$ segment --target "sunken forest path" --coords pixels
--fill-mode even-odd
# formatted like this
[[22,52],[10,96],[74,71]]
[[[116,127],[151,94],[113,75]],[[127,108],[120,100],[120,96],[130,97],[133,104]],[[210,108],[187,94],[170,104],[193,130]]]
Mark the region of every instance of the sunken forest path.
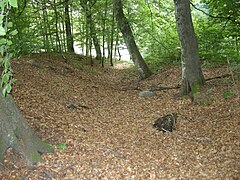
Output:
[[[76,60],[70,60],[70,64],[65,64],[61,57],[55,56],[48,56],[43,54],[30,57],[25,57],[13,62],[13,67],[17,81],[13,93],[18,106],[38,136],[48,143],[53,145],[66,144],[66,149],[55,149],[55,154],[43,154],[44,162],[32,167],[24,167],[20,162],[21,157],[9,150],[6,155],[4,165],[0,165],[0,179],[125,179],[238,179],[240,175],[240,103],[233,86],[231,78],[218,79],[207,82],[201,104],[193,105],[188,97],[178,97],[178,90],[158,91],[154,97],[139,97],[138,93],[144,90],[161,86],[175,86],[179,84],[181,76],[180,67],[175,66],[161,69],[154,75],[143,81],[138,81],[132,69],[120,69],[94,67],[78,64]],[[153,124],[159,117],[174,112],[178,113],[177,128],[173,133],[163,133],[153,128]],[[205,77],[212,77],[228,73],[227,66],[218,68],[204,69]],[[223,98],[223,93],[231,91],[231,96]],[[239,78],[237,84],[239,91],[240,87]]]

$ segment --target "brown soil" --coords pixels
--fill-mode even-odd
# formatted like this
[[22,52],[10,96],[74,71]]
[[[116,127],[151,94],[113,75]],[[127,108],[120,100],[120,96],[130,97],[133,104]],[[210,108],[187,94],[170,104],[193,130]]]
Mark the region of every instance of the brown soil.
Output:
[[[234,85],[231,77],[213,80],[207,82],[199,99],[199,103],[194,105],[188,97],[179,97],[177,89],[158,91],[154,97],[139,97],[138,92],[160,86],[177,86],[181,77],[180,67],[169,67],[161,69],[154,75],[143,81],[138,81],[132,69],[120,69],[93,67],[86,65],[80,65],[73,59],[67,64],[60,58],[56,56],[37,55],[39,56],[26,57],[14,62],[13,66],[17,82],[14,88],[13,96],[29,123],[36,133],[40,137],[46,142],[55,146],[55,153],[42,155],[44,162],[30,167],[25,167],[20,155],[10,149],[7,151],[4,162],[0,166],[0,179],[32,179],[36,180],[47,179],[169,179],[240,179],[240,101],[237,94],[240,88],[240,79],[236,80]],[[153,128],[154,122],[160,117],[173,112],[178,114],[176,131],[172,133],[164,133]],[[229,73],[227,66],[203,70],[206,78]],[[66,145],[66,149],[60,148],[59,144]]]

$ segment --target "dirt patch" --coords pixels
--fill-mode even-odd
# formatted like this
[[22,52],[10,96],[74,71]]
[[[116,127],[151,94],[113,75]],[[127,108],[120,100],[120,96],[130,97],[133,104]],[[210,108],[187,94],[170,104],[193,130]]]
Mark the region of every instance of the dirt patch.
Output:
[[[175,86],[180,82],[180,67],[169,67],[161,70],[156,74],[140,83],[135,76],[127,74],[127,69],[107,69],[87,66],[80,69],[64,63],[61,58],[47,59],[40,56],[32,61],[26,58],[12,64],[17,81],[13,94],[17,104],[38,136],[56,147],[54,154],[43,154],[44,162],[32,167],[25,167],[15,159],[20,157],[10,150],[6,154],[4,163],[0,165],[0,179],[142,179],[238,179],[240,171],[240,135],[239,131],[240,125],[240,102],[235,93],[231,79],[219,79],[208,82],[205,88],[205,101],[197,105],[191,104],[190,98],[177,96],[178,91],[174,89],[157,92],[155,96],[149,97],[138,97],[139,90],[145,90],[162,85]],[[162,133],[153,127],[154,122],[160,117],[173,112],[178,114],[176,129],[173,133]],[[205,69],[204,74],[212,76],[227,72],[227,67],[212,69]],[[67,148],[57,149],[59,144],[64,144]],[[231,96],[223,97],[224,92],[231,92]],[[237,80],[238,89],[240,89],[240,84]]]
[[118,63],[114,64],[114,69],[125,69],[133,67],[135,65],[125,62],[120,62],[122,63]]

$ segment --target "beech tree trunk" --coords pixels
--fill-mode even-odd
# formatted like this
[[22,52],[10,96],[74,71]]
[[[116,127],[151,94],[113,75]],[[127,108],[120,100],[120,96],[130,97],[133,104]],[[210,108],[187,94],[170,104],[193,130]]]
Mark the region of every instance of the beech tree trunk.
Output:
[[66,0],[65,11],[65,20],[66,32],[67,48],[68,52],[74,52],[74,45],[73,45],[74,43],[72,34],[71,25],[69,11],[69,0]]
[[[97,60],[101,60],[102,58],[102,56],[100,44],[97,36],[96,27],[95,23],[92,18],[92,7],[95,5],[96,1],[96,0],[91,1],[87,0],[81,0],[80,3],[85,13],[86,19],[86,28],[88,29],[89,26],[90,33],[90,37],[93,41],[94,46],[96,51],[96,58]],[[88,36],[88,33],[87,34]]]
[[96,53],[96,58],[97,60],[101,60],[102,58],[101,48],[99,42],[95,28],[95,24],[92,19],[92,17],[90,17],[90,28],[91,38],[92,38]]
[[[0,161],[2,161],[6,150],[11,147],[21,154],[25,158],[28,165],[31,165],[41,161],[41,153],[49,152],[53,152],[52,147],[41,140],[34,133],[28,125],[26,120],[24,118],[21,113],[18,109],[12,97],[9,94],[5,97],[0,93]],[[0,92],[2,92],[2,90],[0,87]]]
[[118,26],[123,36],[124,40],[126,44],[130,55],[134,62],[136,68],[141,79],[144,79],[150,76],[151,75],[151,71],[149,69],[140,53],[137,45],[136,45],[132,31],[127,19],[126,19],[124,14],[123,12],[123,8],[122,1],[120,0],[113,0],[113,4],[115,13],[116,21],[117,19]]
[[62,52],[62,50],[60,37],[59,33],[58,20],[59,17],[57,9],[56,0],[54,0],[54,8],[55,22],[55,28],[56,40],[56,44],[57,52],[63,53]]
[[193,96],[192,96],[194,99],[194,95],[198,92],[199,92],[201,87],[204,83],[204,77],[202,72],[200,60],[199,56],[197,39],[195,35],[194,29],[192,21],[190,6],[190,0],[174,0],[175,12],[177,29],[179,37],[181,43],[182,53],[182,81],[180,93],[183,95],[187,95],[191,92]]

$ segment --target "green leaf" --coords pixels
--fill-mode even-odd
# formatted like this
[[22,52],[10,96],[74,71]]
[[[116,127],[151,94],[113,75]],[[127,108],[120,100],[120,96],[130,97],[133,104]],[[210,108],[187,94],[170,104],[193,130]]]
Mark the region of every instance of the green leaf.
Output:
[[10,35],[14,36],[15,35],[19,33],[17,32],[19,31],[15,30],[11,32]]
[[6,96],[7,92],[5,86],[2,91],[3,96]]
[[12,41],[10,40],[7,41],[7,46],[11,46],[12,45]]
[[10,28],[13,27],[13,23],[12,22],[8,22],[8,25],[6,25]]
[[0,45],[5,45],[5,44],[7,40],[5,38],[1,38],[0,41]]
[[2,77],[2,84],[6,84],[8,81],[10,76],[8,75],[10,74],[4,74]]
[[5,97],[8,93],[10,93],[12,89],[12,88],[11,84],[6,84],[4,87],[2,92]]
[[68,146],[64,143],[61,143],[57,145],[57,148],[60,149],[66,149],[67,147]]
[[17,0],[8,0],[10,5],[13,7],[17,7],[16,8],[18,7],[17,2]]
[[5,1],[0,1],[0,8],[3,13],[5,9]]
[[4,23],[3,22],[3,20],[4,16],[2,15],[0,15],[0,24]]
[[2,36],[6,35],[6,33],[5,29],[1,26],[0,27],[0,36]]
[[12,85],[11,84],[7,84],[6,86],[6,90],[8,94],[10,93],[12,89]]
[[49,144],[49,149],[53,150],[54,148],[54,146]]
[[[3,56],[4,52],[4,48],[2,47],[0,47],[0,55]],[[3,60],[3,58],[1,58],[0,62],[4,61]]]
[[225,92],[224,92],[222,96],[225,100],[229,98],[231,95],[232,97],[232,93],[228,91],[227,91]]

